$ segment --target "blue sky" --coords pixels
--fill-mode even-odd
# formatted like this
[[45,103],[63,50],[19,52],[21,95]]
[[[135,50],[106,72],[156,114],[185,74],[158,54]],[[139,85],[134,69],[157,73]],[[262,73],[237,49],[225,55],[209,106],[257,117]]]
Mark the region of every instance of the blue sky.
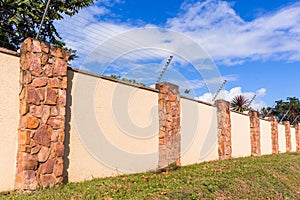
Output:
[[264,106],[272,106],[276,100],[285,99],[290,96],[299,97],[300,73],[300,1],[290,0],[235,0],[226,1],[208,0],[199,1],[187,0],[142,0],[138,1],[130,0],[106,0],[98,1],[92,6],[79,12],[79,14],[61,21],[57,22],[57,27],[69,47],[77,49],[79,58],[73,62],[73,66],[94,72],[108,75],[112,73],[128,78],[135,79],[150,85],[154,84],[170,55],[175,57],[162,80],[178,84],[182,90],[191,89],[190,97],[210,102],[215,93],[226,78],[227,82],[221,96],[229,100],[237,94],[243,94],[249,98],[256,94],[256,98],[252,105],[255,109]]

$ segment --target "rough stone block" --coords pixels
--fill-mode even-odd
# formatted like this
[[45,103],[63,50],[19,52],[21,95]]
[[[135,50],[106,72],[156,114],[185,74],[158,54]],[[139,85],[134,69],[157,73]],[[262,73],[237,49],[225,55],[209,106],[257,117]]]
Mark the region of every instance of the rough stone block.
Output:
[[35,53],[40,53],[41,51],[41,43],[37,40],[33,40],[32,42],[31,49],[32,47],[31,51]]
[[37,94],[37,90],[34,87],[30,86],[28,86],[27,89],[27,93],[25,97],[26,98],[26,102],[28,103],[32,103],[36,105],[39,105],[41,100],[38,93]]
[[59,177],[63,175],[63,159],[61,158],[57,158],[59,159],[56,159],[54,166],[53,173],[56,177]]
[[50,148],[43,146],[42,146],[38,154],[37,153],[38,161],[40,162],[44,162],[49,158],[50,154]]
[[34,135],[34,139],[37,143],[42,145],[45,146],[49,147],[50,145],[51,139],[50,141],[51,133],[50,128],[46,125],[42,124],[44,125],[42,125],[36,130]]
[[31,83],[32,79],[31,73],[27,70],[23,70],[20,74],[20,84],[27,84]]
[[23,163],[24,169],[25,170],[36,170],[38,165],[38,162],[36,158],[30,157],[32,158],[29,158],[25,159]]
[[55,77],[53,78],[49,78],[48,83],[49,81],[48,85],[49,87],[54,88],[60,88],[60,82],[59,78]]
[[45,163],[41,165],[40,170],[40,174],[51,174],[53,172],[55,161],[54,159],[48,159],[46,163],[45,161]]
[[21,119],[22,122],[20,123],[24,123],[25,128],[31,129],[35,129],[39,126],[39,122],[38,118],[37,118],[33,116],[27,115],[28,116],[23,116]]
[[58,116],[54,117],[50,117],[48,120],[47,124],[49,125],[54,129],[64,129],[65,123],[65,118],[62,116]]
[[46,64],[44,67],[44,72],[47,77],[53,77],[53,68],[50,64]]
[[43,77],[39,77],[41,78],[35,78],[32,82],[32,86],[37,87],[42,87],[46,85],[47,85],[47,78]]
[[19,128],[18,133],[18,144],[25,145],[29,145],[30,143],[30,137],[31,131],[29,130],[20,130]]
[[28,113],[29,109],[29,105],[28,104],[25,100],[21,100],[20,102],[20,106],[19,111],[21,116],[22,116]]
[[67,70],[67,62],[65,60],[61,59],[56,59],[55,62],[53,70],[53,75],[58,76],[66,76]]
[[56,184],[56,180],[54,176],[51,174],[44,174],[46,175],[41,175],[40,179],[40,183],[43,188],[52,187]]
[[40,76],[43,72],[41,65],[41,55],[37,54],[27,54],[28,58],[27,57],[28,61],[29,69],[30,70],[32,75],[35,76]]
[[56,89],[53,89],[48,87],[46,91],[46,95],[45,104],[52,105],[56,105],[56,102],[58,97],[58,93]]

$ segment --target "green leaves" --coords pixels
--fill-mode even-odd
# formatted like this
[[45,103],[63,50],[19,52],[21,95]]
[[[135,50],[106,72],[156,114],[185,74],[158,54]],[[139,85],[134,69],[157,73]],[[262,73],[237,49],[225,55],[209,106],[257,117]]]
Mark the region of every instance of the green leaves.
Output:
[[[13,50],[17,50],[19,47],[21,42],[28,37],[35,37],[36,34],[47,4],[47,0],[2,0],[0,3],[0,20],[1,24],[0,33],[0,46]],[[53,24],[54,20],[59,20],[63,19],[63,14],[71,16],[79,12],[79,10],[89,6],[93,3],[93,0],[51,0],[48,11],[46,15],[44,23],[42,27],[39,39],[45,42],[51,43],[52,45],[56,45],[62,47],[66,45],[61,41],[61,37]]]
[[269,108],[271,107],[266,108],[262,108],[261,111],[260,110],[262,116],[269,115],[273,115],[277,117],[278,121],[289,121],[292,125],[292,123],[295,124],[300,123],[300,101],[298,98],[294,97],[289,97],[285,100],[287,101],[280,100],[275,102],[275,104],[274,108]]
[[248,108],[249,101],[245,96],[241,95],[238,95],[236,96],[232,99],[230,104],[232,109],[235,111],[239,112],[243,112],[247,110]]

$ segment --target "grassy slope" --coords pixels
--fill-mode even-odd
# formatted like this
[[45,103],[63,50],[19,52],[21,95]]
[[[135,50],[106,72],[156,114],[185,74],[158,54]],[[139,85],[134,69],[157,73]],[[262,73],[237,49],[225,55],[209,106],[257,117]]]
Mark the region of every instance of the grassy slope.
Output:
[[30,195],[18,192],[6,193],[0,193],[0,199],[269,199],[300,199],[300,154],[293,153],[289,154],[285,154],[257,157],[252,157],[233,159],[222,161],[216,161],[183,167],[170,172],[159,174],[146,173],[114,177],[102,179],[97,179],[80,183],[72,183],[62,186],[57,186],[51,189],[40,190]]

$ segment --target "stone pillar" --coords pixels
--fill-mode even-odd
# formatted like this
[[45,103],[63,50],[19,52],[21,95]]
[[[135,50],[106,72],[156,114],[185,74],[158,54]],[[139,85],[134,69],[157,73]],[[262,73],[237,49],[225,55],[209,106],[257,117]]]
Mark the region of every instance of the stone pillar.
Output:
[[256,111],[251,111],[249,112],[250,124],[250,131],[251,149],[251,155],[254,156],[260,156],[261,154],[260,136],[260,124],[259,113]]
[[297,125],[295,125],[295,129],[296,143],[296,151],[299,152],[300,152],[300,127],[297,123]]
[[284,122],[285,128],[286,144],[286,152],[289,152],[287,153],[291,152],[292,149],[291,144],[291,137],[290,122],[288,121],[286,121]]
[[224,100],[217,100],[215,104],[216,104],[217,110],[217,116],[218,136],[218,149],[219,159],[223,160],[231,158],[232,154],[231,132],[231,127],[230,108],[230,103]]
[[274,116],[270,117],[269,119],[271,123],[271,131],[272,147],[272,153],[274,154],[278,154],[279,152],[278,134],[278,122],[276,117]]
[[20,69],[20,93],[19,97],[20,103],[20,122],[18,132],[17,171],[16,171],[15,188],[23,190],[34,190],[38,187],[47,187],[52,186],[57,183],[62,183],[63,179],[64,134],[65,118],[66,93],[67,83],[67,62],[69,57],[69,53],[58,48],[52,47],[46,44],[33,39],[26,39],[21,46]]
[[181,141],[180,130],[180,98],[179,87],[175,85],[165,82],[161,83],[158,83],[155,88],[159,90],[158,106],[159,112],[159,164],[158,168],[164,168],[172,164],[180,165],[180,145]]

